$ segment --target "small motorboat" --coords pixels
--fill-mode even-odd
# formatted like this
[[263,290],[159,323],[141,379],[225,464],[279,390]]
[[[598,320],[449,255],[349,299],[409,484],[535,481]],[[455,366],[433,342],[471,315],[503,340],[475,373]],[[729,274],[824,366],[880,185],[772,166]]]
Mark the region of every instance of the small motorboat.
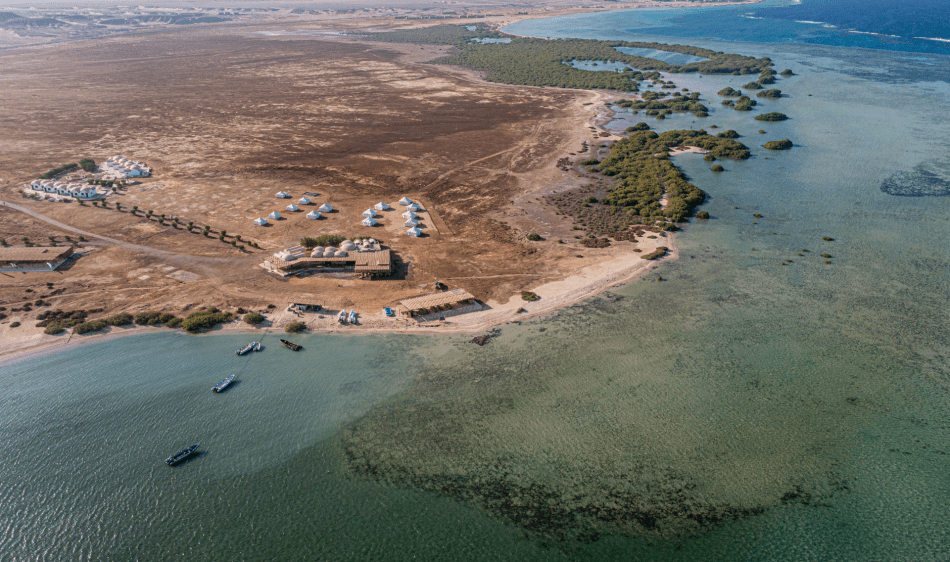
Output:
[[286,347],[294,351],[299,351],[303,347],[300,345],[292,342],[288,340],[282,339],[278,340]]
[[166,459],[166,463],[170,466],[174,466],[186,460],[195,454],[200,444],[195,444],[178,452]]
[[213,387],[212,386],[212,390],[216,393],[222,392],[232,384],[235,379],[236,374],[232,374],[227,378],[223,380]]
[[236,352],[237,355],[242,356],[253,351],[260,351],[262,345],[258,342],[251,342],[246,346],[242,348]]

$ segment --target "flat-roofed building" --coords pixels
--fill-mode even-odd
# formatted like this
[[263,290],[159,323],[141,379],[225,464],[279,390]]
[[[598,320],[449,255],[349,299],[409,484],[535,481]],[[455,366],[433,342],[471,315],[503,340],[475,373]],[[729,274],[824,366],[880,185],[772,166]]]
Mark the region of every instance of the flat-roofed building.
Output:
[[0,271],[49,271],[57,269],[73,254],[73,248],[68,246],[64,247],[0,247]]

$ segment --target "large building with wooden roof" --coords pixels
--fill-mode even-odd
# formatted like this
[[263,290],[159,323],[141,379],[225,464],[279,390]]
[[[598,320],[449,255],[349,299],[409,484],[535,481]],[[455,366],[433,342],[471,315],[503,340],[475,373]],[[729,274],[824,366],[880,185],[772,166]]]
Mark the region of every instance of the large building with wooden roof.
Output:
[[463,289],[456,288],[401,300],[398,310],[402,315],[412,317],[453,310],[464,306],[477,304],[474,296]]
[[64,247],[0,247],[0,271],[49,271],[54,270],[64,263],[73,253],[73,248],[68,246]]

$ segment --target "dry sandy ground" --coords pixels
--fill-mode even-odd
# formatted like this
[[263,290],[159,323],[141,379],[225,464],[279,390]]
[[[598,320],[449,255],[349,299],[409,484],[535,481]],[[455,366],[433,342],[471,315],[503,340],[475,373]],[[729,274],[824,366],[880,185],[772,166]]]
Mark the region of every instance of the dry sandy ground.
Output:
[[[84,257],[54,273],[0,274],[0,304],[10,310],[37,299],[49,282],[66,292],[46,300],[56,309],[105,308],[104,314],[158,309],[180,314],[205,306],[262,310],[271,303],[282,309],[290,301],[314,302],[330,309],[355,308],[365,321],[345,330],[471,332],[571,303],[629,279],[652,266],[632,250],[672,244],[671,238],[617,243],[606,249],[587,249],[574,242],[571,221],[539,202],[542,195],[579,186],[577,171],[556,166],[559,158],[582,159],[582,142],[592,147],[618,137],[600,137],[604,102],[616,94],[493,85],[464,70],[419,64],[439,54],[440,47],[365,43],[351,37],[264,35],[278,26],[258,28],[189,30],[6,51],[0,54],[0,138],[9,139],[0,155],[0,198],[12,205],[0,208],[0,237],[14,244],[25,235],[33,242],[85,235]],[[329,233],[380,238],[396,251],[398,273],[391,279],[366,281],[334,276],[278,279],[257,267],[267,256],[306,237]],[[37,202],[21,197],[21,185],[53,166],[87,156],[101,161],[115,153],[145,161],[157,170],[154,176],[108,197],[123,210],[70,203]],[[435,279],[468,290],[490,308],[431,326],[382,318],[381,309],[407,297],[429,292]],[[41,335],[35,327],[35,311],[11,313],[0,324],[0,358],[26,349],[92,338]],[[380,227],[360,227],[361,212],[380,200],[393,204],[404,194],[422,203],[425,238],[407,237],[396,212],[385,212]],[[323,220],[307,221],[305,206],[267,228],[254,228],[251,221],[291,202],[273,197],[279,189],[291,193],[294,202],[307,191],[315,206],[328,201],[337,209]],[[211,238],[157,220],[160,213],[213,228]],[[261,248],[242,251],[216,239],[221,230],[259,244]],[[308,317],[312,329],[339,329],[330,318]],[[517,297],[525,289],[543,297],[531,304]],[[528,242],[525,235],[540,232],[546,241]]]

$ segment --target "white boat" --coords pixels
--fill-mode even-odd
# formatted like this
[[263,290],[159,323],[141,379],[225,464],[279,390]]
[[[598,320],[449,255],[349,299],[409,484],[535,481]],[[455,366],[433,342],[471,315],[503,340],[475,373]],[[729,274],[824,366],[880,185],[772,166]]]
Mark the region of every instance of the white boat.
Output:
[[346,322],[346,312],[343,310],[341,310],[338,316],[338,322],[342,324]]

